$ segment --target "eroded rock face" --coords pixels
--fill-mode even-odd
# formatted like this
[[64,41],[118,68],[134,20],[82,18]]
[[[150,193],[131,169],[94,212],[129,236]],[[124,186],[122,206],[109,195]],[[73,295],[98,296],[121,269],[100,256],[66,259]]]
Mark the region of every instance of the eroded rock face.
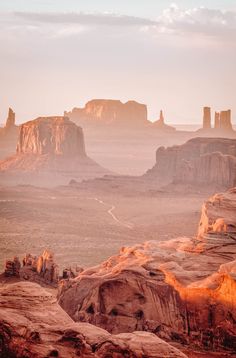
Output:
[[234,186],[236,182],[236,140],[232,139],[214,138],[194,138],[182,145],[167,148],[159,147],[156,153],[156,163],[154,167],[147,172],[146,176],[166,184],[173,182],[200,184],[208,184],[212,183],[227,188]]
[[17,147],[16,154],[0,162],[0,173],[5,175],[8,181],[7,175],[14,171],[13,181],[17,183],[36,184],[44,185],[57,184],[67,184],[72,178],[81,180],[84,179],[98,177],[108,173],[108,171],[101,167],[86,155],[84,142],[84,138],[82,129],[65,117],[42,117],[23,124],[20,129],[19,137]]
[[161,358],[165,356],[172,358],[186,358],[186,356],[178,350],[163,341],[154,335],[146,332],[136,332],[129,334],[112,335],[102,329],[86,323],[75,323],[57,303],[55,297],[40,286],[34,283],[26,282],[20,282],[18,283],[10,284],[0,289],[0,356],[3,358],[15,357],[20,358],[35,358],[58,357],[64,358],[85,357],[115,357],[119,358],[126,357],[140,357]]
[[10,108],[9,107],[8,116],[6,122],[6,126],[4,127],[8,130],[11,130],[15,128],[15,115],[14,111]]
[[15,123],[15,114],[11,108],[9,108],[8,115],[7,117],[5,126],[2,128],[0,128],[0,160],[5,158],[10,155],[14,154],[15,152],[17,141],[19,131],[19,127]]
[[[86,321],[113,332],[131,332],[138,329],[152,332],[163,338],[173,339],[185,343],[198,345],[208,349],[217,349],[224,348],[236,350],[236,303],[235,299],[236,281],[236,217],[235,213],[236,197],[236,187],[225,194],[221,194],[220,199],[216,196],[209,200],[203,208],[204,216],[201,220],[198,239],[180,238],[173,240],[161,242],[154,241],[122,249],[119,255],[113,257],[98,266],[84,271],[75,279],[60,282],[59,301],[61,305],[75,321]],[[220,220],[224,223],[221,231],[213,225]]]
[[32,121],[28,122],[21,125],[19,138],[17,148],[17,153],[43,154],[60,155],[72,157],[73,156],[85,156],[85,150],[84,139],[82,129],[71,122],[68,118],[62,117],[42,117]]
[[65,115],[74,121],[78,122],[78,123],[86,121],[94,122],[103,124],[124,125],[134,125],[145,124],[146,126],[149,122],[147,120],[147,106],[134,101],[129,101],[123,104],[121,101],[117,100],[95,99],[97,100],[92,100],[87,103],[84,108],[75,108],[70,112],[65,112]]

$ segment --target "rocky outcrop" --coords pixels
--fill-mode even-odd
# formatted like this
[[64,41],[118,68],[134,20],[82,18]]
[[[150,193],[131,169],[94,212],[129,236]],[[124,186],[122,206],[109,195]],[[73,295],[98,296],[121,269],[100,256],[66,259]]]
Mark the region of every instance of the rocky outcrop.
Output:
[[210,134],[218,135],[220,136],[221,134],[225,135],[229,135],[229,133],[234,132],[232,125],[231,118],[231,110],[226,110],[219,112],[215,112],[214,125],[212,128],[211,123],[211,108],[209,107],[204,107],[203,110],[203,125],[201,129],[199,131],[204,133],[205,132],[209,133]]
[[19,125],[18,127],[15,123],[15,114],[11,108],[9,108],[8,115],[5,126],[2,128],[0,128],[0,159],[3,159],[8,156],[14,153],[16,147],[19,130]]
[[119,255],[113,257],[98,266],[85,270],[72,280],[60,281],[59,301],[61,305],[75,321],[82,321],[89,322],[105,329],[112,333],[129,332],[136,330],[150,331],[163,338],[200,346],[206,349],[236,349],[236,304],[235,300],[236,280],[236,218],[235,214],[236,202],[236,188],[214,197],[205,203],[197,238],[180,238],[163,242],[153,241],[132,247],[122,248]]
[[65,117],[41,117],[21,125],[17,147],[16,154],[0,162],[0,173],[6,173],[13,172],[17,181],[17,173],[20,181],[31,184],[40,177],[39,182],[43,184],[45,181],[49,183],[55,181],[61,183],[67,183],[73,178],[83,179],[88,178],[92,178],[106,174],[108,172],[87,156],[85,151],[84,138],[82,129]]
[[70,112],[65,112],[65,116],[67,116],[72,120],[79,123],[85,124],[89,122],[95,124],[112,124],[118,126],[127,126],[146,125],[149,123],[147,119],[147,106],[134,101],[130,101],[123,103],[118,100],[96,99],[90,101],[86,104],[84,108],[75,108]]
[[34,256],[30,254],[28,254],[24,257],[23,262],[23,267],[21,271],[21,277],[22,275],[24,279],[26,276],[29,280],[33,275],[35,279],[35,276],[33,272],[37,273],[42,279],[45,283],[53,284],[57,284],[57,283],[59,279],[59,268],[57,264],[55,262],[53,253],[45,249],[41,256]]
[[13,276],[18,277],[20,276],[20,272],[21,264],[18,257],[14,257],[14,259],[12,260],[7,260],[5,264],[5,269],[4,273],[6,277],[11,277]]
[[6,130],[11,130],[15,128],[15,114],[11,108],[9,108],[8,115],[6,122],[6,127],[5,125]]
[[168,132],[172,132],[177,130],[173,127],[166,124],[164,120],[163,112],[161,109],[160,114],[160,116],[158,120],[153,122],[152,126],[154,127],[152,128],[155,128],[165,132],[167,131]]
[[0,288],[0,356],[3,358],[15,357],[20,358],[39,358],[54,357],[69,358],[82,357],[86,358],[97,357],[115,357],[119,358],[126,357],[139,357],[160,358],[164,357],[175,358],[187,358],[184,354],[167,343],[163,341],[154,335],[146,332],[136,332],[129,334],[112,335],[102,329],[86,323],[75,323],[57,303],[55,297],[37,284],[28,282],[19,282]]
[[182,145],[167,148],[159,147],[156,153],[156,163],[154,167],[146,173],[146,178],[147,177],[163,184],[167,184],[173,182],[187,184],[185,183],[200,184],[213,184],[218,185],[224,188],[228,188],[234,186],[236,182],[236,140],[232,139],[214,138],[194,138]]

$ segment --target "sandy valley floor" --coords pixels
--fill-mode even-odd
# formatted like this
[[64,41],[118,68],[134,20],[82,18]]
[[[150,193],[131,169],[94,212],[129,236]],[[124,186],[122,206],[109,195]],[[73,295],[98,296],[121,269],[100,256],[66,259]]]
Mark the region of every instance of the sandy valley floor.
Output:
[[56,260],[61,267],[77,264],[83,266],[89,266],[97,264],[112,255],[117,253],[122,246],[133,245],[137,243],[149,240],[165,240],[173,237],[195,235],[200,216],[201,205],[207,197],[205,193],[189,193],[185,195],[164,191],[132,193],[121,192],[116,190],[90,189],[83,185],[81,188],[65,187],[54,189],[42,189],[29,186],[18,186],[16,187],[0,187],[0,269],[3,269],[5,260],[16,255],[22,256],[28,252],[38,254],[45,248],[51,249],[56,254]]

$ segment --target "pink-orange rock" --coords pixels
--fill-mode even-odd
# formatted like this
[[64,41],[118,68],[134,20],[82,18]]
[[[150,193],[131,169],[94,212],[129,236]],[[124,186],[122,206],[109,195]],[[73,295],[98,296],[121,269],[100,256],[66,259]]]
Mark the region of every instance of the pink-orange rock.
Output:
[[172,132],[177,130],[173,127],[166,124],[164,120],[163,112],[161,109],[160,114],[160,118],[156,121],[153,122],[152,126],[155,128],[165,132]]
[[86,155],[84,142],[84,138],[82,129],[65,117],[41,117],[21,125],[17,147],[16,154],[0,162],[0,174],[5,173],[5,177],[12,172],[14,173],[11,179],[16,181],[17,183],[21,182],[30,184],[39,183],[43,184],[45,182],[51,184],[62,183],[67,183],[72,179],[80,179],[93,178],[97,176],[102,176],[109,172],[101,167]]
[[84,108],[75,108],[70,112],[65,112],[65,115],[69,117],[70,119],[79,123],[93,122],[103,124],[111,124],[121,126],[127,126],[146,125],[149,123],[147,119],[147,106],[134,101],[130,101],[123,103],[118,100],[96,99],[90,101],[86,104]]
[[162,147],[158,148],[156,155],[156,163],[154,167],[146,173],[146,177],[156,181],[157,183],[164,184],[175,182],[186,184],[187,183],[191,183],[197,185],[201,184],[206,185],[213,184],[227,188],[234,186],[236,182],[236,139],[214,138],[194,138],[182,145],[174,146],[166,148]]
[[135,332],[131,334],[112,335],[100,328],[84,323],[75,323],[57,303],[55,297],[40,286],[36,284],[28,282],[18,282],[20,283],[10,284],[0,289],[0,356],[3,358],[15,357],[20,358],[41,358],[52,357],[69,358],[82,357],[87,358],[98,357],[96,358],[115,357],[119,358],[128,357],[139,357],[160,358],[164,357],[175,358],[187,358],[184,354],[167,343],[161,340],[154,335],[146,332]]
[[[100,265],[86,270],[79,274],[75,279],[61,282],[59,294],[59,301],[61,305],[75,321],[82,321],[89,322],[112,332],[131,332],[136,329],[153,332],[161,337],[188,343],[193,343],[208,349],[236,349],[236,303],[235,299],[236,285],[236,217],[235,213],[236,197],[236,188],[220,196],[220,204],[217,196],[210,200],[210,209],[203,214],[209,216],[202,234],[196,238],[178,238],[173,240],[160,242],[154,241],[122,249],[119,255],[112,257]],[[222,231],[216,230],[212,232],[212,227],[207,223],[215,224],[219,218],[225,223]]]
[[77,126],[67,118],[63,117],[40,117],[35,120],[21,124],[19,139],[17,146],[17,153],[26,153],[42,155],[42,154],[59,155],[71,157],[78,156],[86,157],[83,132],[81,128]]

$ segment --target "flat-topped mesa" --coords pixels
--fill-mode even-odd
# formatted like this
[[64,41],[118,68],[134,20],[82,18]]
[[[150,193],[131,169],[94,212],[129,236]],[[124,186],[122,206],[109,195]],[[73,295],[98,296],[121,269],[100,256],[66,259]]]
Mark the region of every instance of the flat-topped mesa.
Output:
[[176,145],[168,148],[160,147],[156,153],[156,163],[154,167],[146,173],[146,176],[150,178],[159,181],[161,185],[168,184],[173,182],[187,184],[185,183],[200,184],[215,184],[220,186],[223,188],[228,188],[234,186],[236,182],[236,139],[214,138],[194,138],[181,145]]
[[4,127],[8,130],[9,130],[15,127],[15,112],[10,108],[9,107],[8,116],[6,122],[6,126]]
[[84,138],[82,129],[65,117],[40,117],[36,119],[25,123],[21,125],[17,149],[17,154],[36,154],[41,155],[46,154],[68,156],[86,156],[85,149]]
[[65,115],[69,117],[72,120],[79,123],[83,122],[86,124],[91,123],[109,124],[125,126],[134,125],[146,125],[149,123],[147,119],[147,109],[146,105],[139,103],[135,101],[130,101],[123,103],[118,100],[99,99],[95,99],[86,103],[85,108],[75,108],[70,112],[65,112]]

